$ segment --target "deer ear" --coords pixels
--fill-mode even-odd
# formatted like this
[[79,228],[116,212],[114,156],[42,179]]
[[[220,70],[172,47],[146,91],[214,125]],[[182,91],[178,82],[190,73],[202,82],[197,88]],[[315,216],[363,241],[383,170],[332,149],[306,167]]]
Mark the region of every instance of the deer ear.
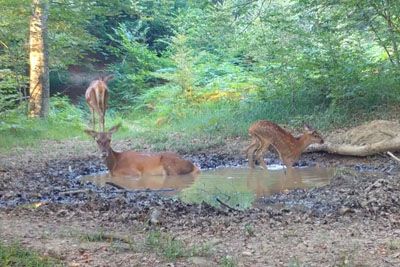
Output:
[[105,82],[109,82],[108,81],[114,78],[114,76],[112,75],[108,75],[104,77],[101,79]]
[[98,134],[97,132],[92,130],[86,129],[85,128],[84,132],[89,135],[93,137],[94,138],[96,138]]
[[121,128],[121,123],[120,123],[116,125],[111,128],[110,129],[108,132],[108,133],[112,134],[119,130],[120,126]]

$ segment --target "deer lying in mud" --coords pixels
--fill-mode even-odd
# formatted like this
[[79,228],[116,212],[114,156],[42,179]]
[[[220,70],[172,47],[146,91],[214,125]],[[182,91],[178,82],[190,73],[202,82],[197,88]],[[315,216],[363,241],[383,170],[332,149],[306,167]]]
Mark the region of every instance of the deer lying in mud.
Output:
[[155,175],[174,175],[195,174],[199,172],[199,169],[191,162],[182,158],[178,155],[172,152],[154,153],[144,153],[132,151],[116,152],[111,147],[111,140],[112,134],[116,132],[119,129],[120,125],[116,125],[107,132],[98,132],[91,130],[86,130],[84,131],[95,139],[101,152],[101,155],[105,162],[112,176],[132,176]]
[[95,130],[95,114],[96,112],[99,118],[100,130],[104,131],[105,118],[105,114],[107,107],[108,95],[108,91],[107,82],[114,77],[111,75],[107,75],[109,76],[101,77],[92,81],[86,91],[85,96],[88,105],[91,111],[92,115],[92,129]]
[[262,120],[256,122],[249,127],[249,135],[251,136],[252,140],[251,144],[247,147],[246,151],[251,169],[255,167],[254,156],[261,166],[261,167],[266,169],[267,167],[264,161],[263,156],[270,146],[274,147],[283,163],[288,168],[292,167],[295,162],[299,159],[301,154],[310,144],[317,143],[322,143],[324,142],[321,136],[313,129],[309,125],[304,125],[304,133],[298,137],[294,137],[293,135],[274,123],[266,120]]

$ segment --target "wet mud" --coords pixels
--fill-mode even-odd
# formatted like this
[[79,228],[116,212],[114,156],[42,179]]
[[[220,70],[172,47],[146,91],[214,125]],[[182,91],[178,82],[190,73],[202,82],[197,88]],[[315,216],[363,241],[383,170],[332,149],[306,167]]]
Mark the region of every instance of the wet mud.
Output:
[[[347,214],[366,216],[389,216],[400,213],[400,182],[398,178],[399,168],[396,164],[387,158],[378,156],[370,158],[364,163],[355,158],[344,159],[325,154],[306,154],[300,162],[300,166],[335,166],[337,170],[330,184],[319,188],[307,189],[297,189],[260,198],[256,202],[254,207],[243,211],[239,211],[223,203],[219,206],[214,207],[205,203],[199,204],[187,204],[173,198],[155,192],[143,190],[124,190],[109,185],[102,187],[79,180],[80,176],[94,173],[106,170],[103,163],[96,157],[77,158],[64,160],[50,160],[40,169],[36,170],[28,168],[2,169],[0,183],[0,209],[12,211],[19,210],[30,205],[38,205],[37,211],[56,210],[61,206],[67,210],[97,210],[103,212],[107,211],[110,219],[117,219],[140,218],[144,221],[149,219],[149,212],[153,209],[158,209],[162,211],[164,217],[171,221],[185,214],[194,214],[203,216],[226,215],[232,213],[239,213],[243,216],[263,216],[267,214],[272,217],[303,216],[332,219]],[[185,158],[190,159],[203,169],[225,166],[239,166],[246,165],[246,161],[243,157],[220,154],[205,154],[186,155]],[[268,164],[279,163],[278,159],[272,154],[266,160]]]
[[[55,143],[51,154],[27,152],[10,156],[0,156],[0,237],[2,241],[11,244],[19,240],[27,246],[45,255],[53,256],[70,266],[217,266],[231,262],[239,266],[400,266],[400,177],[400,165],[384,155],[364,158],[344,157],[321,153],[303,154],[298,166],[311,166],[332,167],[336,169],[334,176],[329,184],[318,188],[290,190],[257,199],[252,208],[241,210],[222,201],[214,207],[206,203],[188,204],[175,198],[158,192],[126,190],[109,185],[102,187],[80,181],[80,176],[105,171],[105,166],[95,154],[95,147],[73,143],[87,152],[78,154],[71,144]],[[146,240],[153,231],[158,231],[180,241],[187,247],[195,247],[204,244],[211,247],[209,254],[194,257],[188,256],[170,260],[159,251],[146,247]],[[184,155],[203,169],[209,169],[225,166],[242,166],[248,163],[240,153],[220,149],[216,151]],[[82,236],[93,234],[98,237],[99,232],[133,241],[128,247],[117,242],[82,242]],[[276,155],[269,153],[266,159],[267,165],[280,163]]]

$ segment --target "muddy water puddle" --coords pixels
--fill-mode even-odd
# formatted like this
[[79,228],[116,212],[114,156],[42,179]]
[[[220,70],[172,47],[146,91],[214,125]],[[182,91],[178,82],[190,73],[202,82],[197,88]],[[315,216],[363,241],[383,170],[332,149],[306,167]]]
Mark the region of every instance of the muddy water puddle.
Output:
[[291,170],[286,170],[279,165],[270,165],[268,170],[233,167],[227,167],[210,170],[204,170],[199,174],[195,176],[170,176],[166,177],[156,176],[148,176],[139,178],[131,177],[112,177],[107,173],[86,176],[82,177],[82,181],[91,182],[97,185],[102,186],[107,183],[111,183],[117,186],[133,190],[143,190],[147,189],[161,191],[169,195],[173,195],[188,203],[200,203],[204,201],[212,205],[218,205],[222,202],[231,206],[244,209],[250,207],[257,198],[291,190],[296,189],[319,187],[328,184],[334,173],[334,168],[309,167],[295,168]]

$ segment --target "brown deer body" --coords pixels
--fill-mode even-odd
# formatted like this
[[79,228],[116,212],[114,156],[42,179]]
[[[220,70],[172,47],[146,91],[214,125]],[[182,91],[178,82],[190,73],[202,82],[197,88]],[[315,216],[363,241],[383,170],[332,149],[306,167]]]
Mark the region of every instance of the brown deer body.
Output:
[[100,129],[104,132],[105,117],[105,113],[107,108],[108,96],[108,91],[107,82],[114,76],[110,75],[108,76],[102,77],[91,82],[85,93],[85,97],[92,114],[92,127],[95,131],[95,114],[96,112],[99,118]]
[[85,130],[85,132],[93,137],[96,141],[101,152],[101,154],[112,176],[133,176],[156,175],[174,175],[195,174],[199,172],[199,169],[191,162],[182,158],[178,155],[172,152],[156,153],[144,153],[132,151],[116,152],[111,147],[111,140],[112,134],[118,130],[119,125],[113,127],[107,132],[98,132],[91,130]]
[[266,120],[262,120],[256,122],[249,127],[249,134],[252,138],[252,142],[246,149],[248,160],[249,158],[249,164],[251,168],[255,168],[254,155],[255,154],[256,159],[263,168],[267,168],[263,158],[263,156],[270,146],[274,147],[283,163],[288,168],[292,167],[295,162],[299,159],[302,152],[312,143],[323,143],[322,137],[313,129],[307,125],[304,126],[305,130],[303,134],[295,138],[293,135],[274,123]]

